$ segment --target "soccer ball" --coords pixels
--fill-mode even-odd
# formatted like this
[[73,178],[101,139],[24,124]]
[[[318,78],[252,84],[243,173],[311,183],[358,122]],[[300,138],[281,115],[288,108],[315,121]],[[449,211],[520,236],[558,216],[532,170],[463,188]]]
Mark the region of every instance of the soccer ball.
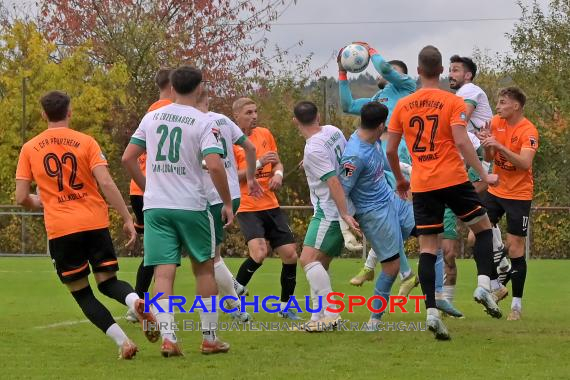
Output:
[[341,63],[344,68],[348,71],[352,73],[358,73],[363,71],[367,68],[370,58],[367,49],[361,45],[357,44],[350,44],[343,49],[341,57]]

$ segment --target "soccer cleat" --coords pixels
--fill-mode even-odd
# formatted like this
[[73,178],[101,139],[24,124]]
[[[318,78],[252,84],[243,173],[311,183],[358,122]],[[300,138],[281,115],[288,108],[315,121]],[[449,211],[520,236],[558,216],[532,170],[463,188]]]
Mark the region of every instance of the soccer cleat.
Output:
[[370,332],[374,332],[379,331],[379,326],[381,321],[378,319],[371,318],[366,324],[365,331]]
[[135,311],[130,309],[126,312],[125,318],[128,322],[135,323],[139,322],[139,320]]
[[450,340],[451,338],[448,331],[446,327],[441,320],[441,319],[433,315],[428,315],[427,317],[426,324],[429,330],[434,333],[435,338],[438,340]]
[[512,309],[507,318],[508,322],[509,321],[521,320],[521,311],[517,309]]
[[144,333],[147,339],[152,343],[157,342],[160,336],[160,332],[157,325],[157,321],[151,311],[147,312],[144,311],[145,307],[144,300],[138,299],[135,303],[134,313],[135,312],[140,323]]
[[291,309],[290,308],[287,312],[279,311],[278,314],[281,317],[285,319],[296,320],[303,320],[297,314],[295,310]]
[[436,299],[436,308],[442,312],[450,316],[458,318],[463,318],[463,314],[458,310],[454,307],[452,303],[445,299]]
[[127,339],[123,343],[119,349],[119,359],[129,360],[135,357],[135,356],[138,351],[138,349],[136,345],[131,340]]
[[183,356],[181,349],[177,343],[173,342],[168,339],[164,339],[161,346],[160,350],[163,357],[167,358],[170,357]]
[[350,284],[356,286],[362,286],[364,282],[368,281],[372,281],[374,278],[375,273],[374,270],[367,267],[364,267],[357,275],[350,280]]
[[242,323],[249,322],[253,320],[252,316],[249,313],[245,312],[236,311],[229,314],[233,321]]
[[409,295],[413,288],[417,287],[419,284],[419,277],[415,274],[412,271],[406,278],[402,280],[400,285],[398,295],[407,297]]
[[492,292],[493,297],[496,303],[497,303],[507,297],[509,292],[508,293],[508,288],[504,286],[501,286],[500,288]]
[[224,342],[216,338],[214,341],[204,339],[200,347],[201,354],[207,354],[226,353],[229,351],[230,347],[229,343]]
[[238,297],[243,296],[248,296],[249,294],[249,293],[248,289],[244,286],[240,284],[236,281],[234,281],[234,288]]
[[485,310],[491,317],[499,319],[502,317],[501,311],[497,305],[493,296],[490,292],[480,286],[475,289],[473,296],[474,300],[478,303],[484,306]]

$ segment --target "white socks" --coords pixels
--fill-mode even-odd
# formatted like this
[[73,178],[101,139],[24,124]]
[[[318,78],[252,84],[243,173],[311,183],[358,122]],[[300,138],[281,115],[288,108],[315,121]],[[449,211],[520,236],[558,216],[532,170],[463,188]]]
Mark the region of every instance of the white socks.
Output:
[[[332,291],[329,275],[320,262],[316,261],[308,264],[303,268],[306,274],[306,277],[312,290],[313,304],[314,308],[318,303],[318,296],[322,297],[322,314],[326,317],[335,317],[338,315],[325,310],[330,305],[326,300],[327,295]],[[311,319],[316,318],[318,317],[313,315]]]
[[201,327],[204,340],[214,341],[216,338],[216,334],[218,319],[218,312],[211,312],[212,308],[212,298],[210,297],[207,298],[203,297],[202,300],[204,305],[209,312],[205,312],[200,309],[199,311],[201,323]]
[[455,285],[444,285],[443,288],[443,294],[445,298],[446,299],[451,303],[453,303],[455,292]]
[[176,344],[177,339],[175,334],[172,328],[174,324],[174,313],[169,313],[168,310],[169,301],[168,298],[163,298],[156,301],[165,312],[159,312],[157,308],[153,304],[151,307],[154,315],[158,324],[163,341],[167,339]]
[[225,263],[222,259],[214,264],[215,278],[218,288],[220,298],[227,296],[232,296],[238,298],[238,301],[230,300],[226,301],[229,309],[235,308],[237,307],[239,312],[239,309],[241,304],[238,297],[234,287],[234,278],[232,274],[225,264]]
[[125,302],[129,310],[134,310],[135,308],[135,303],[139,298],[139,297],[135,292],[128,294],[125,299]]
[[365,263],[365,267],[366,267],[369,269],[375,269],[377,262],[377,258],[376,254],[373,249],[370,249]]
[[485,275],[479,275],[477,276],[478,286],[483,288],[490,292],[491,289],[491,281],[489,277]]
[[106,335],[112,338],[119,347],[123,346],[122,345],[128,338],[124,332],[119,326],[117,323],[115,323],[109,327],[106,332]]
[[491,280],[491,291],[494,291],[500,289],[502,287],[498,279],[493,279],[495,280]]
[[512,310],[516,310],[520,312],[522,309],[522,298],[517,297],[513,297],[512,300],[511,308]]

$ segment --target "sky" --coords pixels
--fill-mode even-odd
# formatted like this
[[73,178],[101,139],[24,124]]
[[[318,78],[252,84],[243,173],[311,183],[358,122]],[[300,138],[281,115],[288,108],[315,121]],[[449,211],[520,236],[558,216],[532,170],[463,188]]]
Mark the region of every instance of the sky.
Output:
[[[354,41],[364,41],[376,48],[387,60],[396,59],[403,60],[408,66],[410,75],[416,76],[417,54],[423,46],[430,44],[439,48],[445,60],[454,54],[471,56],[475,48],[491,53],[498,52],[502,53],[510,51],[509,42],[505,34],[512,31],[516,21],[521,15],[521,10],[515,0],[296,0],[296,4],[289,6],[277,21],[273,22],[272,30],[266,33],[270,46],[278,45],[281,49],[287,49],[302,40],[302,46],[293,48],[289,53],[305,57],[312,53],[312,69],[319,68],[328,62],[328,66],[323,70],[322,75],[337,76],[337,67],[335,59],[331,59],[339,49]],[[35,0],[0,0],[5,5],[24,4],[35,10]],[[537,0],[545,11],[550,0]],[[523,4],[530,5],[532,0],[521,0]],[[374,70],[371,64],[367,71],[374,75]],[[268,0],[263,1],[257,0],[260,4],[266,4]],[[463,20],[445,22],[442,20]],[[284,0],[288,3],[294,0]]]
[[[397,59],[403,60],[408,66],[411,75],[416,76],[417,56],[420,49],[429,43],[439,48],[445,61],[454,54],[471,56],[475,48],[492,52],[510,52],[509,42],[505,34],[512,31],[517,19],[521,16],[521,10],[514,0],[398,0],[394,1],[376,0],[297,0],[297,4],[290,6],[274,24],[267,36],[272,45],[276,44],[283,48],[287,48],[302,40],[304,44],[291,52],[303,56],[313,53],[312,66],[316,68],[328,62],[328,66],[321,74],[329,76],[337,76],[337,66],[335,60],[328,61],[340,48],[354,41],[365,41],[375,48],[388,60]],[[467,19],[500,19],[502,20],[437,22],[409,22],[395,23],[395,21],[464,20]],[[543,9],[547,10],[548,0],[537,0]],[[374,75],[374,70],[371,64],[367,71]],[[523,0],[523,4],[530,5],[530,0]],[[292,23],[302,23],[305,25],[289,25]],[[338,23],[336,24],[314,24],[316,23]],[[387,21],[392,23],[372,23]]]

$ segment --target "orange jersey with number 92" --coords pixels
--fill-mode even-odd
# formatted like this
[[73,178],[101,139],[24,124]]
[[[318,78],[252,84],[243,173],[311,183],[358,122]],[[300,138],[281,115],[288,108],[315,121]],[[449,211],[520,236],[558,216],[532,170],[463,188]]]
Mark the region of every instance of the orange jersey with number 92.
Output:
[[438,89],[425,88],[399,100],[392,114],[388,130],[394,133],[403,134],[411,156],[413,168],[411,182],[411,188],[413,192],[424,192],[454,186],[468,181],[465,165],[457,148],[453,136],[451,126],[466,126],[466,107],[463,99],[451,93]]
[[40,197],[44,207],[44,219],[48,238],[51,239],[79,232],[109,227],[108,207],[105,201],[99,193],[97,183],[92,171],[96,166],[107,165],[107,161],[95,139],[83,133],[67,128],[51,128],[34,137],[23,146],[21,150],[16,173],[16,180],[35,181],[40,191]]

